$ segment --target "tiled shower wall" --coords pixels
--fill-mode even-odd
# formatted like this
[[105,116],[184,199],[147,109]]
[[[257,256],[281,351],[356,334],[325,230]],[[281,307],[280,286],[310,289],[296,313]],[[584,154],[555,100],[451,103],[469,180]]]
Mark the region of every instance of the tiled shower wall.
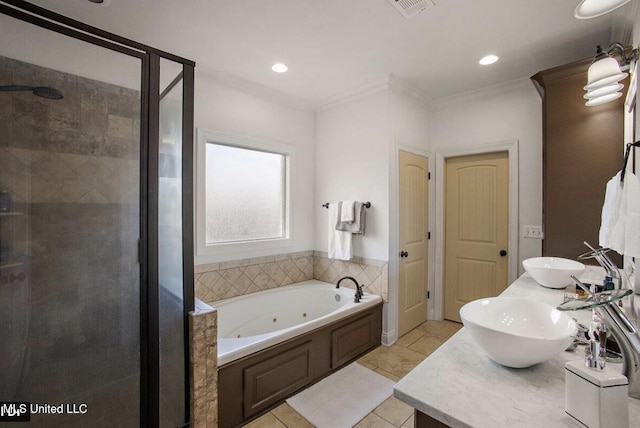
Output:
[[[28,338],[21,337],[19,343],[29,343],[28,364],[20,389],[25,398],[57,396],[62,401],[82,400],[89,402],[91,413],[86,422],[116,408],[124,410],[110,421],[123,426],[138,418],[129,402],[137,400],[139,363],[128,356],[135,355],[140,331],[119,314],[137,314],[139,310],[137,248],[139,221],[139,116],[140,94],[136,91],[25,63],[0,56],[0,85],[52,86],[65,94],[61,100],[42,99],[29,92],[0,93],[0,188],[11,194],[18,217],[2,217],[2,230],[14,233],[0,238],[11,247],[11,259],[17,263],[15,274],[24,273],[26,280],[21,284],[2,286],[0,292],[0,313],[7,313],[7,305],[30,316]],[[20,368],[1,366],[3,373]],[[91,379],[91,392],[86,391],[86,379]]]
[[[251,259],[246,259],[195,266],[195,294],[197,298],[209,304],[218,300],[233,297],[313,279],[334,283],[343,276],[352,276],[361,284],[365,284],[367,292],[381,295],[386,303],[388,292],[388,262],[356,257],[347,262],[327,258],[327,253],[315,251],[305,251]],[[345,281],[344,285],[350,288],[354,288],[353,282]]]

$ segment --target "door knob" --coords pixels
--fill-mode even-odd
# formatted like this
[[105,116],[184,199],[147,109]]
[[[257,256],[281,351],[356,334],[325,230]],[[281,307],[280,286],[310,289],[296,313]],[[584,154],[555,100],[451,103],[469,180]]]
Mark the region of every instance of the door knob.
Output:
[[500,254],[501,257],[503,257],[507,255],[507,251],[505,250],[500,250],[499,254]]
[[400,253],[400,257],[403,258],[409,257],[408,256],[408,252],[404,251],[401,251]]

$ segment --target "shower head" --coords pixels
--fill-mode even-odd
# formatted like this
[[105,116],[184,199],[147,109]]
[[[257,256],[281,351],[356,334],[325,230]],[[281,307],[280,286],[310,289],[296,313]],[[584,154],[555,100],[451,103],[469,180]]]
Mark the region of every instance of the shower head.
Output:
[[58,90],[54,88],[38,86],[39,87],[29,86],[7,85],[5,86],[0,86],[0,92],[9,92],[28,91],[32,91],[33,94],[40,97],[50,99],[62,99],[63,97],[62,93]]
[[54,88],[48,87],[34,87],[32,91],[34,95],[49,99],[62,99],[63,97],[62,93],[58,90]]

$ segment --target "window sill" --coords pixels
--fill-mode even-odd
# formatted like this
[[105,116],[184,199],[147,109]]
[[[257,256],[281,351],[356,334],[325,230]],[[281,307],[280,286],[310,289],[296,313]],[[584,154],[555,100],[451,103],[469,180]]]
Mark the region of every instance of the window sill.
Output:
[[282,238],[278,239],[274,239],[246,242],[238,242],[207,245],[200,243],[197,248],[195,256],[195,265],[210,263],[222,262],[240,259],[253,258],[277,254],[283,249],[290,248],[295,246],[295,241],[291,238]]

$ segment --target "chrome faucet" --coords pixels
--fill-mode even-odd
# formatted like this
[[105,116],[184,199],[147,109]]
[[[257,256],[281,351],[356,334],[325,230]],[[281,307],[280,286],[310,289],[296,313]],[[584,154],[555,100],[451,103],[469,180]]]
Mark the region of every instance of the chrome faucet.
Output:
[[622,276],[618,267],[606,254],[611,249],[607,248],[602,248],[596,249],[584,240],[583,243],[592,251],[590,251],[579,256],[578,258],[584,260],[594,258],[606,272],[607,276],[609,276],[615,286],[615,289],[621,289],[623,285]]
[[627,377],[629,384],[629,397],[640,399],[640,333],[635,325],[615,302],[610,302],[597,307],[594,309],[607,326],[615,339],[621,351],[623,359],[623,365],[622,374]]
[[361,298],[363,297],[363,289],[357,281],[356,279],[350,276],[346,276],[341,278],[340,278],[336,284],[336,288],[339,288],[340,285],[343,280],[350,280],[354,283],[356,287],[356,291],[355,295],[354,300],[355,303],[359,303]]
[[[588,297],[564,302],[556,308],[562,311],[568,311],[592,309],[599,320],[607,327],[599,333],[604,333],[606,338],[609,332],[615,339],[617,344],[620,349],[623,361],[622,373],[628,380],[628,396],[640,400],[640,332],[636,326],[640,313],[634,303],[635,296],[631,296],[629,304],[625,305],[626,314],[619,305],[620,300],[632,294],[632,290],[613,290],[589,295]],[[595,357],[593,361],[599,360],[592,350],[591,356]],[[635,319],[636,323],[631,320]]]
[[[619,347],[623,358],[623,365],[622,374],[627,377],[629,384],[629,397],[640,399],[640,332],[636,324],[640,318],[639,308],[634,300],[636,296],[630,296],[630,305],[625,305],[627,311],[636,322],[635,324],[621,308],[621,302],[614,302],[610,299],[604,298],[592,308],[605,324],[607,328],[611,333]],[[620,296],[631,294],[631,290],[625,290],[620,271],[616,265],[606,254],[611,249],[605,248],[596,249],[585,241],[584,243],[591,251],[580,256],[580,259],[594,258],[604,269],[614,284]],[[592,296],[595,302],[599,300],[598,294]],[[604,297],[607,293],[601,293]]]

